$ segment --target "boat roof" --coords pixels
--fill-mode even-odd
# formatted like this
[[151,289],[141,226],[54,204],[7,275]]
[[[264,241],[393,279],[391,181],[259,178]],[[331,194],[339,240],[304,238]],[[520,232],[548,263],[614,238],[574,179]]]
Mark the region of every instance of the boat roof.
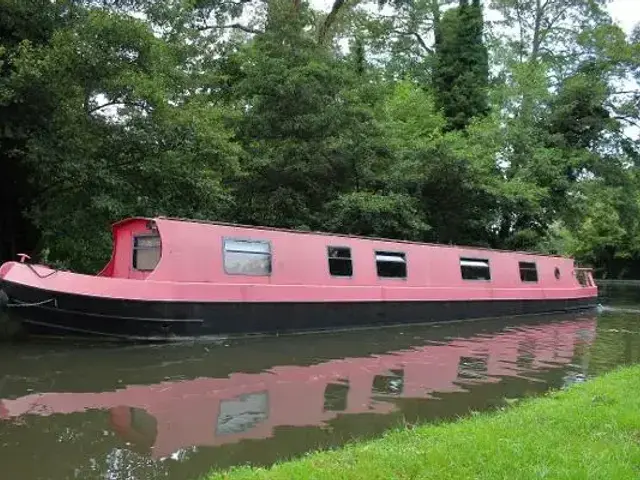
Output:
[[132,217],[123,219],[113,224],[114,229],[120,225],[134,221],[152,221],[161,220],[185,223],[214,225],[250,229],[262,231],[270,231],[306,235],[327,236],[395,243],[432,246],[446,248],[454,248],[495,252],[511,253],[549,257],[556,258],[569,258],[565,256],[529,251],[510,250],[468,245],[450,244],[446,244],[387,238],[382,237],[364,236],[332,232],[307,230],[300,230],[277,227],[261,226],[250,225],[227,222],[163,216],[156,217]]

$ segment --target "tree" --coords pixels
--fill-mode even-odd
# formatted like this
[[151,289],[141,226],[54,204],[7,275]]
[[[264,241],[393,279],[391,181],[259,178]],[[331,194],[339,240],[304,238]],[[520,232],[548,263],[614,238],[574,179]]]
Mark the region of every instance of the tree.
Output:
[[498,12],[503,19],[496,24],[497,29],[493,32],[493,36],[498,36],[513,49],[514,57],[519,63],[544,61],[546,63],[559,66],[567,65],[580,49],[579,37],[588,29],[611,22],[606,10],[606,0],[491,0],[490,7]]
[[375,193],[367,191],[357,191],[343,194],[335,200],[328,203],[326,207],[326,219],[325,226],[327,230],[342,233],[388,238],[396,238],[408,240],[424,240],[430,227],[425,223],[418,201],[409,195],[398,193]]
[[29,205],[29,200],[36,192],[29,182],[32,172],[24,163],[27,142],[37,129],[45,127],[50,120],[55,108],[50,98],[43,92],[32,91],[23,95],[19,93],[11,78],[17,57],[27,48],[40,48],[48,44],[57,29],[73,24],[77,18],[75,10],[66,1],[47,2],[41,5],[31,2],[22,2],[18,0],[3,0],[0,4],[0,167],[3,173],[0,177],[0,200],[2,207],[0,214],[0,259],[13,258],[20,251],[34,249],[38,238],[37,231],[23,212]]
[[[201,217],[220,216],[225,197],[224,176],[236,167],[237,151],[223,125],[221,112],[193,95],[182,99],[182,77],[177,69],[171,45],[156,37],[144,22],[123,14],[116,14],[99,9],[81,10],[77,7],[75,23],[56,28],[47,44],[24,43],[16,50],[4,81],[15,102],[49,112],[47,122],[33,124],[25,135],[19,166],[27,171],[31,197],[23,204],[24,214],[38,228],[40,249],[46,247],[52,259],[85,271],[97,269],[107,260],[110,251],[109,224],[125,216],[162,214]],[[43,99],[37,105],[32,99]]]
[[472,118],[486,114],[488,110],[487,92],[489,71],[487,50],[483,42],[483,16],[479,0],[473,0],[471,5],[467,0],[460,0],[459,6],[445,12],[437,27],[435,48],[436,59],[433,78],[437,101],[447,120],[447,128],[453,130],[461,130],[468,126]]
[[291,227],[319,228],[323,223],[322,213],[324,205],[345,192],[367,188],[377,161],[384,156],[384,146],[377,142],[377,127],[362,94],[366,86],[362,84],[362,73],[349,62],[334,59],[330,50],[316,40],[304,27],[308,23],[307,10],[302,6],[298,12],[285,3],[280,11],[273,8],[267,30],[241,51],[243,70],[236,82],[235,99],[244,112],[238,126],[238,134],[247,153],[245,166],[247,174],[236,182],[238,201],[237,217],[245,222]]

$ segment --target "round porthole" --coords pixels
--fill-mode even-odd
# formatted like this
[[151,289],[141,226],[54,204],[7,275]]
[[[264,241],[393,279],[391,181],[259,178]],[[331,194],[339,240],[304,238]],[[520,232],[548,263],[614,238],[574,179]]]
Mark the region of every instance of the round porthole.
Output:
[[560,279],[560,270],[557,266],[554,271],[554,274],[556,279]]

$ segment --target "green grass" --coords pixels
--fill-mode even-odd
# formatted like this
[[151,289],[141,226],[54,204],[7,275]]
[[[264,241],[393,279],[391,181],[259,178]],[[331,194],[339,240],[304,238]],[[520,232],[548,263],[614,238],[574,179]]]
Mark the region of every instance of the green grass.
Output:
[[390,432],[380,439],[351,444],[337,450],[311,453],[304,457],[265,468],[240,467],[226,472],[213,472],[206,480],[283,479],[327,480],[350,479],[439,479],[640,479],[640,366],[620,369],[586,383],[542,397],[521,402],[506,410],[471,416],[452,423],[422,426]]

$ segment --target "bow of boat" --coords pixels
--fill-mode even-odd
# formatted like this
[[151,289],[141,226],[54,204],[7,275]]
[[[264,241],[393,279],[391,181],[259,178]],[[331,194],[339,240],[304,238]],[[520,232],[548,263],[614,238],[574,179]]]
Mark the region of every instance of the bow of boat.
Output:
[[153,284],[133,280],[80,274],[72,272],[55,270],[44,266],[9,261],[0,268],[0,305],[11,318],[19,321],[27,332],[33,336],[74,337],[90,337],[103,340],[156,341],[179,340],[192,335],[197,327],[202,323],[202,319],[189,317],[189,311],[173,312],[150,294],[146,299],[145,294]]

